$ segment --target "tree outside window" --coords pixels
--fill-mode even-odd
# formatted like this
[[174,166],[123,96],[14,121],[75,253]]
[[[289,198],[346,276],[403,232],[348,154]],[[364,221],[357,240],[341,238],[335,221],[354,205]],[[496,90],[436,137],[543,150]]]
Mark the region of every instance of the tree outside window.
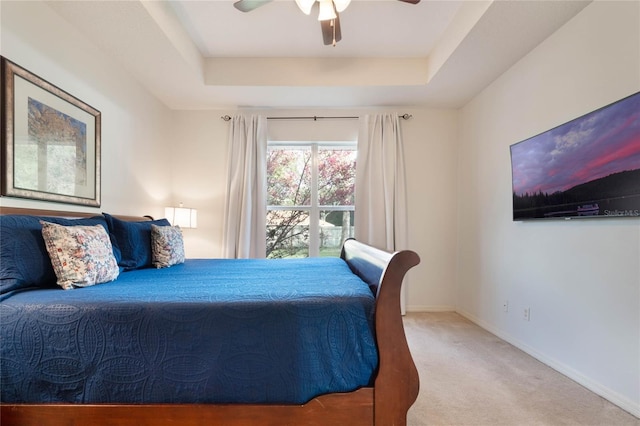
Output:
[[339,256],[342,244],[345,239],[353,236],[353,228],[356,146],[355,142],[345,143],[270,143],[267,155],[267,189],[268,193],[267,232],[267,258],[331,256]]

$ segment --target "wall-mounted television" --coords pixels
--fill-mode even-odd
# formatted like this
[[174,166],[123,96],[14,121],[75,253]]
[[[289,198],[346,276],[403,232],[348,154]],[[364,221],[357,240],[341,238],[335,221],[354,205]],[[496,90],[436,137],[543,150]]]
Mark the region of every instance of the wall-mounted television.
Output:
[[512,187],[513,191],[513,220],[631,217],[640,217],[640,91],[625,98],[511,146]]

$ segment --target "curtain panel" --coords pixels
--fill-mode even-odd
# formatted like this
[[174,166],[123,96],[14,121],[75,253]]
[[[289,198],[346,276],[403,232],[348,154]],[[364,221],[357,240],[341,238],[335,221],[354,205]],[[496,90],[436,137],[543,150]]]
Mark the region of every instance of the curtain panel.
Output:
[[397,114],[377,114],[361,117],[358,144],[358,156],[356,168],[355,203],[355,227],[356,239],[390,251],[407,248],[407,203],[405,166],[399,118]]
[[[356,166],[355,203],[355,236],[358,240],[389,251],[394,251],[407,248],[408,242],[406,176],[399,114],[364,115],[360,120],[358,143],[358,156]],[[403,285],[401,296],[401,312],[405,314],[406,298],[406,289]]]
[[266,177],[267,123],[266,117],[253,115],[249,116],[237,115],[231,118],[231,126],[229,142],[227,196],[224,220],[224,256],[228,258],[264,258],[266,254]]

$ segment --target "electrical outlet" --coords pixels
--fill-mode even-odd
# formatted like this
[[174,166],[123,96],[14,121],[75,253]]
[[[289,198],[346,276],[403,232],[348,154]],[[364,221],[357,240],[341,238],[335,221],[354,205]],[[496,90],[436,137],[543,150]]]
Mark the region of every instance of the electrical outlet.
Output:
[[503,312],[505,312],[505,313],[509,311],[509,305],[508,300],[505,300],[503,303]]
[[524,308],[523,315],[523,319],[526,321],[530,321],[530,308],[526,307],[528,308]]

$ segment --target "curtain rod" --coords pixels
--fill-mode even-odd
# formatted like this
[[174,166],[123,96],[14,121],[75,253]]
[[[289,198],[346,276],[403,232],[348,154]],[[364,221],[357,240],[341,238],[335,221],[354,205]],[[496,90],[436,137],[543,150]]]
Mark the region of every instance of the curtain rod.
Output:
[[[267,117],[267,119],[272,120],[294,120],[301,119],[312,120],[316,121],[319,119],[358,119],[358,116],[290,116],[288,117]],[[398,116],[405,120],[411,119],[413,115],[406,113]],[[225,115],[220,117],[225,121],[229,121],[233,118],[229,115]]]

